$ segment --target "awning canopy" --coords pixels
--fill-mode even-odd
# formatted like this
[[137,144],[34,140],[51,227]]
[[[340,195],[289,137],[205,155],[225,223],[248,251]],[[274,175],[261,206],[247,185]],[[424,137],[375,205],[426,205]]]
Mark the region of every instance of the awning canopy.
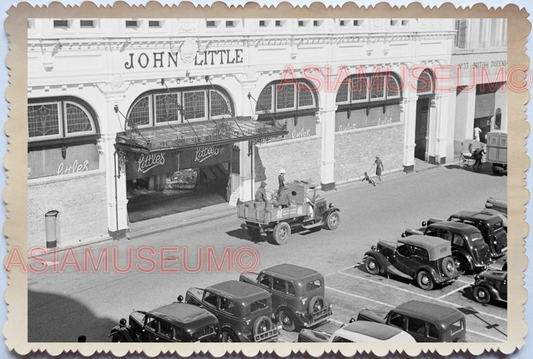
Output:
[[143,153],[157,152],[171,150],[176,151],[207,146],[220,146],[238,142],[252,140],[263,141],[287,134],[286,124],[280,124],[275,121],[254,121],[249,117],[238,117],[218,120],[195,122],[169,126],[144,128],[129,130],[117,134],[115,147],[132,152]]

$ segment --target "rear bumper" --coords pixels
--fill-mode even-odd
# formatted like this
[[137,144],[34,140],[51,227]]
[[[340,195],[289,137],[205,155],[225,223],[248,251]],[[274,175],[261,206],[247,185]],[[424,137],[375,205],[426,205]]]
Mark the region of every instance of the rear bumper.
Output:
[[307,313],[300,313],[302,312],[296,313],[297,320],[301,326],[305,327],[309,327],[314,326],[327,320],[331,316],[333,315],[332,311],[332,307],[333,306],[329,305],[320,311],[316,313],[311,314]]

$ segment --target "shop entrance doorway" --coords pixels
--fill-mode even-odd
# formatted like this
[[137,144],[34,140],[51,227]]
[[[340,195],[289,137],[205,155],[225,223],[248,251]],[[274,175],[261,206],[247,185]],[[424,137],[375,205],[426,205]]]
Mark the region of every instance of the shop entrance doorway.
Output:
[[430,97],[420,97],[417,101],[416,119],[415,132],[415,157],[424,161],[428,160],[427,156],[428,140],[429,121],[430,101]]

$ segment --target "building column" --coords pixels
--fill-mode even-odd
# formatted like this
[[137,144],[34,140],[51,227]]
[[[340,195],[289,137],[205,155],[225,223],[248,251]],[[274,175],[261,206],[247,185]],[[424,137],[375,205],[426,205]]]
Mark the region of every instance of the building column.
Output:
[[409,173],[414,171],[415,145],[416,117],[418,95],[406,88],[405,93],[406,97],[404,97],[402,105],[403,109],[403,120],[405,125],[404,136],[404,157],[403,162],[404,172]]
[[[335,155],[335,112],[337,108],[335,101],[336,99],[336,93],[326,88],[321,88],[319,96],[321,100],[319,111],[320,124],[321,146],[321,188],[326,191],[335,189],[335,177],[334,173]],[[335,79],[334,77],[330,79],[326,78],[327,81],[332,81],[329,83],[334,83]]]
[[[125,167],[120,168],[119,163],[122,160],[114,147],[116,135],[114,131],[102,135],[102,141],[101,145],[105,156],[105,163],[107,190],[107,205],[108,211],[107,215],[108,221],[108,230],[111,237],[115,239],[124,238],[129,227],[127,207],[128,200],[127,199],[126,180]],[[115,96],[106,98],[106,106],[107,110],[102,113],[101,122],[116,122],[117,115],[114,109],[117,100]]]
[[426,161],[432,164],[437,164],[436,159],[436,155],[437,129],[438,126],[437,121],[437,115],[440,109],[439,108],[437,98],[440,95],[434,95],[434,97],[430,99],[429,120],[429,125],[427,139],[426,157]]
[[[435,96],[436,108],[436,124],[435,147],[434,151],[435,157],[435,163],[440,164],[445,164],[447,161],[448,145],[448,130],[450,118],[449,114],[450,102],[450,98],[451,96],[449,92],[444,92]],[[452,139],[452,146],[453,144],[453,137]],[[453,160],[453,155],[451,159]]]

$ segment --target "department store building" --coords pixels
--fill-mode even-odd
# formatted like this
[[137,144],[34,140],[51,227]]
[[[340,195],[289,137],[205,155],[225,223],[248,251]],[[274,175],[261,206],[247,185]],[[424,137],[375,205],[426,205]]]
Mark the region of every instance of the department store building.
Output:
[[[371,167],[377,155],[384,161],[386,171],[414,171],[418,160],[442,165],[456,161],[463,139],[471,138],[474,126],[487,130],[506,130],[506,98],[503,79],[487,90],[481,84],[493,84],[490,77],[473,75],[469,69],[487,64],[493,79],[498,65],[506,63],[505,20],[398,19],[30,19],[28,23],[28,246],[44,246],[47,241],[47,220],[54,219],[58,247],[125,235],[134,212],[132,203],[149,195],[187,192],[189,197],[216,195],[226,202],[232,197],[249,201],[262,180],[268,183],[267,189],[276,190],[279,169],[286,169],[289,180],[304,180],[320,185],[323,190],[334,189],[337,184],[358,179]],[[449,92],[436,90],[436,76],[447,66],[460,66],[461,72],[451,71]]]

